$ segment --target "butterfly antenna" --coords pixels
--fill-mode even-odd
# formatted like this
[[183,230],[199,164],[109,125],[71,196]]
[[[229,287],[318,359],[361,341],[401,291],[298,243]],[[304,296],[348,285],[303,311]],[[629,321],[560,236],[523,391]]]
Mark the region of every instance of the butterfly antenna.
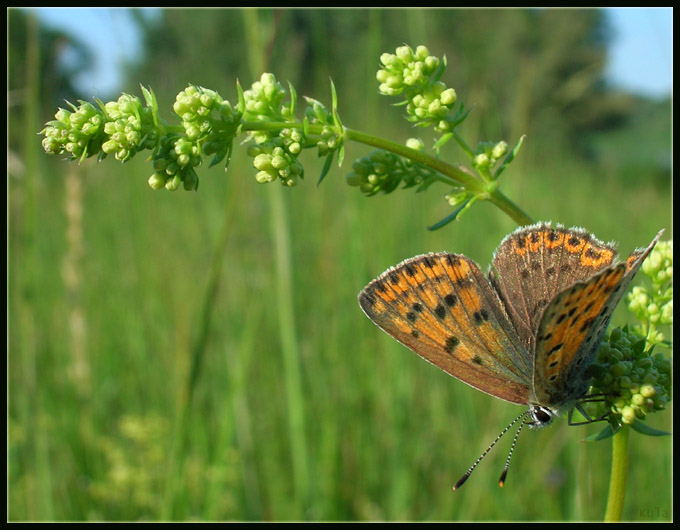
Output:
[[[457,482],[453,487],[454,491],[458,490],[467,480],[477,466],[509,429],[521,419],[525,418],[530,411],[525,411],[510,423],[497,437],[472,465]],[[506,467],[502,476],[503,480],[507,472],[507,468],[509,464],[509,457]],[[516,434],[511,450],[511,455],[514,447],[517,436]],[[525,424],[527,422],[523,422],[518,430],[518,433]],[[504,484],[500,483],[501,487]]]
[[499,479],[499,486],[503,488],[509,467],[511,458],[515,448],[516,443],[520,433],[525,425],[530,423],[525,420],[521,423],[513,439],[506,461],[504,468]]

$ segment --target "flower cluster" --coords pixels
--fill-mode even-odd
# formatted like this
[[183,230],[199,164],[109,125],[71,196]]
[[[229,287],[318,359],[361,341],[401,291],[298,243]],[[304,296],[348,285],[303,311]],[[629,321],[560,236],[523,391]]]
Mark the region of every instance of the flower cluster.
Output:
[[144,107],[138,97],[124,94],[115,101],[107,102],[104,106],[104,110],[107,120],[104,126],[104,131],[108,138],[101,146],[102,151],[107,154],[113,154],[116,159],[122,162],[127,161],[141,149],[151,148],[155,145],[156,135],[151,107]]
[[382,94],[391,96],[398,95],[409,90],[424,90],[430,83],[430,77],[436,74],[440,66],[440,61],[437,57],[429,55],[429,50],[424,46],[418,46],[415,51],[407,45],[396,48],[395,54],[383,53],[379,59],[383,66],[377,73],[377,78],[380,83],[379,89]]
[[307,105],[305,112],[305,118],[309,124],[318,125],[322,126],[322,131],[316,145],[319,158],[325,156],[339,149],[342,144],[342,138],[333,123],[333,118],[330,111],[320,102],[312,98],[306,97]]
[[260,124],[247,132],[248,136],[256,144],[248,149],[248,153],[253,159],[253,166],[257,169],[256,180],[261,183],[280,181],[284,186],[293,187],[304,175],[303,167],[297,159],[302,150],[316,145],[319,156],[330,156],[342,146],[342,137],[333,115],[323,104],[313,98],[306,98],[307,104],[304,113],[304,123],[296,122],[294,117],[296,100],[294,89],[290,87],[290,102],[285,102],[286,92],[272,73],[266,73],[247,90],[243,92],[244,110],[243,119]]
[[193,168],[201,164],[200,147],[183,136],[172,133],[162,137],[159,147],[153,158],[154,173],[148,179],[149,186],[156,190],[163,188],[169,191],[175,191],[183,184],[185,191],[195,191],[198,187],[198,176]]
[[171,191],[177,190],[181,184],[185,190],[196,190],[198,186],[198,177],[194,169],[202,164],[202,154],[215,155],[211,165],[218,163],[230,152],[234,137],[240,124],[240,114],[215,91],[196,86],[190,85],[177,95],[173,108],[174,112],[181,118],[184,135],[169,133],[161,139],[159,147],[153,157],[154,172],[148,180],[150,186],[154,189],[164,188]]
[[[256,170],[255,179],[262,184],[277,181],[288,187],[296,185],[304,176],[303,165],[297,160],[304,149],[315,148],[325,160],[318,183],[325,178],[336,155],[339,166],[344,161],[344,141],[351,140],[382,148],[355,162],[346,182],[368,195],[391,192],[402,185],[422,190],[437,180],[452,186],[446,199],[457,208],[445,221],[453,220],[478,199],[489,199],[497,187],[497,177],[514,157],[522,141],[505,157],[508,150],[506,142],[481,144],[475,153],[454,129],[468,114],[453,88],[448,88],[440,79],[446,66],[446,58],[433,57],[426,46],[400,46],[392,53],[381,54],[378,75],[381,94],[401,97],[407,119],[417,126],[432,127],[440,136],[433,145],[435,156],[414,156],[413,152],[383,139],[344,127],[339,118],[337,95],[331,82],[331,104],[328,108],[317,100],[307,97],[302,120],[296,118],[297,95],[292,84],[285,89],[272,73],[265,73],[245,91],[237,82],[238,99],[234,106],[213,90],[193,85],[188,86],[177,95],[172,109],[180,121],[173,124],[161,119],[154,93],[141,86],[144,98],[124,94],[115,101],[97,103],[99,108],[83,101],[71,110],[60,109],[55,120],[45,124],[43,146],[48,154],[65,153],[78,160],[97,154],[100,159],[110,154],[121,162],[128,161],[144,148],[152,151],[153,174],[147,180],[152,189],[197,190],[198,178],[195,168],[203,164],[204,155],[213,156],[210,167],[225,159],[229,164],[236,136],[242,135],[250,142],[248,153]],[[456,167],[438,162],[440,148],[452,139],[469,155],[477,175],[461,166]],[[524,222],[526,216],[505,198],[496,197]],[[423,142],[411,139],[407,145],[412,149],[423,151]]]
[[73,112],[60,108],[55,115],[55,120],[48,122],[41,132],[45,136],[42,142],[45,152],[49,154],[69,154],[71,159],[82,159],[100,153],[105,136],[104,128],[105,118],[104,114],[88,102],[80,101],[80,106],[76,107],[69,102]]
[[[663,410],[671,398],[671,361],[661,353],[651,354],[650,350],[645,350],[646,340],[625,327],[612,329],[608,337],[603,340],[597,353],[596,359],[589,369],[594,378],[591,393],[604,395],[604,407],[623,423],[630,424],[637,419],[644,419],[647,413]],[[594,415],[601,411],[591,410]]]
[[289,146],[285,145],[284,137],[280,136],[276,136],[271,139],[256,146],[251,146],[248,150],[249,156],[253,157],[253,165],[258,171],[255,177],[258,182],[263,183],[272,182],[276,180],[280,180],[282,184],[291,187],[297,184],[297,179],[303,177],[303,167],[296,159],[296,154],[291,153]]
[[[437,175],[433,171],[421,165],[400,157],[390,152],[382,150],[373,150],[369,154],[354,161],[351,172],[345,177],[348,185],[357,187],[369,197],[379,192],[388,193],[392,192],[403,182],[405,188],[419,186],[419,191],[433,182]],[[412,140],[410,146],[416,146]]]
[[646,336],[649,343],[653,344],[662,342],[664,338],[663,334],[657,329],[659,325],[673,325],[673,289],[672,285],[673,265],[673,241],[659,241],[654,249],[641,266],[641,270],[651,281],[651,289],[644,286],[637,286],[633,288],[627,298],[629,308],[643,325],[637,330]]
[[293,105],[281,105],[286,95],[286,91],[273,74],[269,73],[263,73],[258,81],[254,82],[249,90],[244,91],[243,94],[245,104],[244,115],[244,120],[261,122],[274,121],[284,121],[292,116],[294,110]]
[[409,121],[415,122],[420,126],[428,126],[433,125],[438,132],[446,132],[451,130],[457,121],[449,115],[458,99],[454,88],[448,88],[439,79],[446,61],[441,61],[436,57],[429,54],[429,50],[424,46],[418,46],[415,51],[408,46],[397,47],[395,54],[383,53],[380,59],[382,66],[376,76],[380,83],[379,90],[382,94],[390,96],[403,95]]
[[240,116],[228,101],[224,100],[218,93],[212,90],[190,85],[178,94],[172,109],[182,120],[182,124],[187,138],[192,141],[206,138],[218,124],[221,131],[231,127],[234,133],[240,121]]
[[495,166],[499,159],[505,156],[507,152],[508,146],[504,140],[499,142],[481,142],[478,146],[477,150],[472,159],[472,165],[480,171],[487,171]]
[[[296,160],[306,142],[302,129],[286,127],[279,129],[252,130],[248,134],[255,144],[248,149],[248,155],[253,158],[253,165],[258,171],[255,178],[259,183],[266,183],[278,180],[284,185],[290,187],[295,186],[298,180],[304,176],[303,166]],[[245,104],[244,119],[263,123],[272,122],[287,122],[292,118],[294,111],[294,102],[287,104],[282,103],[287,93],[272,73],[263,73],[259,81],[252,84],[251,88],[243,93]]]
[[474,197],[474,194],[468,191],[461,188],[454,188],[451,192],[447,193],[444,197],[451,207],[456,207],[462,205]]

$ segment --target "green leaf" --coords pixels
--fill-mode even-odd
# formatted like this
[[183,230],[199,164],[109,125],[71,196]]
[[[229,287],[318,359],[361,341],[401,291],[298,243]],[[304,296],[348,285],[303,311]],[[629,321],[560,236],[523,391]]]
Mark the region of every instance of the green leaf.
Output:
[[645,339],[641,339],[632,346],[631,348],[635,356],[638,357],[643,353],[646,346],[646,341]]
[[642,434],[649,436],[666,436],[670,435],[670,433],[663,431],[650,427],[646,424],[636,419],[631,425],[634,430]]
[[445,70],[447,63],[446,57],[447,56],[443,55],[438,69],[434,76],[433,77],[433,82],[438,82],[441,77],[443,73]]
[[453,128],[455,127],[464,121],[471,112],[472,108],[465,110],[465,105],[461,102],[459,107],[452,119]]
[[440,148],[444,145],[453,137],[453,133],[452,132],[448,132],[448,133],[443,134],[437,141],[434,146],[434,151],[438,152]]
[[225,158],[225,172],[227,172],[231,159],[231,158],[233,151],[233,138],[232,140],[229,144],[227,152]]
[[107,119],[110,119],[106,110],[104,102],[100,99],[95,97],[94,99],[95,101],[98,105],[100,109]]
[[309,121],[307,117],[308,116],[304,116],[302,124],[302,129],[304,139],[309,137]]
[[152,89],[148,89],[141,85],[140,86],[146,103],[152,110],[152,115],[153,121],[155,126],[158,127],[158,105],[157,100],[155,94]]
[[245,99],[242,87],[241,86],[239,81],[237,79],[236,83],[237,87],[238,102],[237,109],[238,114],[242,116],[244,114],[245,110]]
[[443,219],[431,226],[427,227],[428,230],[433,231],[441,228],[457,218],[460,213],[465,209],[473,198],[472,197],[467,199],[455,210],[449,215]]
[[328,173],[331,165],[334,153],[330,152],[327,156],[324,165],[322,169],[321,174],[317,183],[317,187],[319,186]]
[[290,112],[291,118],[294,117],[296,108],[297,98],[297,94],[295,89],[291,82],[290,81],[288,82],[290,97]]
[[597,441],[601,441],[613,437],[620,428],[620,427],[617,423],[615,428],[609,423],[603,430],[596,434],[587,437],[583,439],[583,441],[590,442]]
[[343,126],[338,113],[338,102],[336,90],[332,79],[330,79],[330,83],[332,100],[332,113],[334,125],[338,128],[339,132],[343,130]]
[[[229,142],[229,143],[221,148],[215,155],[208,167],[212,167],[217,164],[221,162],[224,157],[231,153],[233,142]],[[227,159],[227,166],[229,162]]]

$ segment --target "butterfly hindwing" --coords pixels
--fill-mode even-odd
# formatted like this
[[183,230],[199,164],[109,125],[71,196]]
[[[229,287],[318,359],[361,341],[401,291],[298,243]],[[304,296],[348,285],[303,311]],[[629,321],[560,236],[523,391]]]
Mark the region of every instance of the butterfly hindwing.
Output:
[[531,357],[511,332],[512,327],[492,288],[475,262],[461,255],[440,253],[414,257],[389,270],[368,285],[359,295],[359,303],[368,317],[382,329],[419,355],[453,376],[480,390],[514,403],[527,403],[530,389]]
[[609,303],[614,290],[619,289],[625,270],[625,264],[619,264],[614,267],[601,272],[586,281],[578,282],[556,296],[545,311],[536,337],[534,385],[535,402],[548,406],[555,406],[569,401],[586,393],[588,387],[587,379],[583,376],[599,344],[615,306]]
[[573,400],[584,395],[588,388],[588,379],[585,372],[592,361],[613,313],[625,291],[642,263],[661,236],[661,231],[646,249],[633,252],[625,263],[618,263],[583,281],[577,282],[558,294],[544,311],[536,336],[536,344],[534,356],[534,401],[543,405],[568,407]]

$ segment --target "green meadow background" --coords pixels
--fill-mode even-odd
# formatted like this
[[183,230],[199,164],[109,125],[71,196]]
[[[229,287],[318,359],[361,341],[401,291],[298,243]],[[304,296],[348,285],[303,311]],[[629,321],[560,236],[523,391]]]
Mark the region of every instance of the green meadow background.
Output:
[[[88,55],[70,36],[46,30],[20,10],[9,10],[8,297],[8,520],[23,520],[514,521],[602,520],[607,496],[612,442],[584,443],[601,425],[569,427],[564,420],[547,429],[521,433],[504,489],[496,485],[511,443],[511,433],[488,455],[461,491],[450,487],[522,408],[494,399],[459,382],[419,358],[375,327],[358,308],[357,293],[373,278],[404,259],[424,252],[445,250],[467,254],[486,269],[496,245],[516,224],[491,204],[477,203],[461,220],[433,233],[425,229],[451,212],[440,186],[421,194],[408,190],[367,198],[344,182],[353,161],[371,150],[359,144],[347,144],[345,163],[316,185],[321,166],[313,151],[302,155],[308,177],[294,189],[258,184],[244,147],[237,146],[228,173],[221,168],[200,168],[198,193],[154,191],[145,183],[152,171],[143,154],[123,165],[114,160],[73,164],[43,154],[37,133],[66,100],[116,99],[119,94],[80,94],[71,87],[72,71],[60,70],[54,56],[61,42]],[[448,57],[444,80],[473,111],[461,131],[468,142],[527,139],[519,157],[502,176],[502,190],[535,219],[585,227],[601,239],[618,241],[623,254],[648,243],[661,227],[671,239],[670,101],[652,101],[614,90],[602,81],[608,32],[601,11],[593,10],[167,10],[155,21],[137,20],[145,33],[145,54],[128,66],[124,91],[141,96],[140,82],[157,92],[162,115],[171,120],[173,97],[190,82],[216,90],[235,102],[237,77],[245,88],[265,70],[330,106],[329,76],[338,88],[340,116],[346,126],[401,142],[418,134],[431,146],[427,131],[413,130],[391,99],[378,96],[375,75],[380,54],[403,44],[426,44],[432,54]],[[633,435],[624,520],[671,520],[671,439]],[[650,416],[649,425],[671,431],[671,411]],[[445,160],[467,162],[451,141],[441,153]],[[625,324],[628,311],[620,306],[613,322]]]

